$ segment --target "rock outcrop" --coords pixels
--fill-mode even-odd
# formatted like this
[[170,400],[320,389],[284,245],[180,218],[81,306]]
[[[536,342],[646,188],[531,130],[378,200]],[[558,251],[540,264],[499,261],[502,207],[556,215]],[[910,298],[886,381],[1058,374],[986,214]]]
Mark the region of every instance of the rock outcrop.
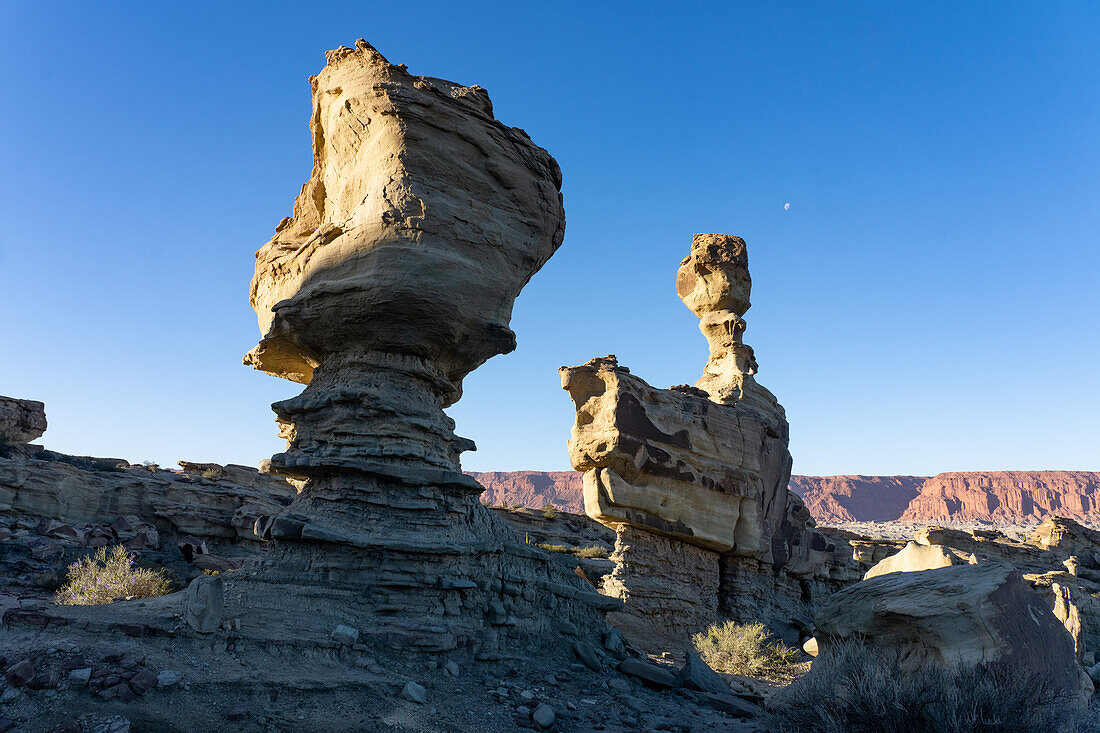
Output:
[[926,480],[899,519],[903,521],[956,522],[977,520],[1025,523],[1041,521],[1052,514],[1090,522],[1100,521],[1100,474],[1080,471],[991,471],[963,473],[943,473]]
[[[739,237],[698,233],[677,274],[677,294],[698,317],[711,351],[702,378],[693,386],[655,389],[610,356],[560,370],[563,388],[568,391],[578,414],[568,446],[572,466],[583,473],[584,509],[591,518],[617,530],[615,571],[604,580],[604,591],[624,599],[629,617],[622,622],[641,624],[649,634],[687,635],[720,616],[755,616],[769,605],[779,582],[781,596],[801,598],[800,582],[851,569],[829,566],[835,546],[813,528],[815,524],[801,501],[787,489],[792,459],[787,449],[789,429],[783,409],[772,394],[754,380],[757,364],[751,348],[742,342],[750,285],[745,244]],[[768,591],[755,594],[747,589],[764,584]]]
[[160,532],[204,538],[257,541],[253,528],[258,516],[275,514],[289,504],[297,492],[285,480],[242,466],[181,462],[184,471],[174,472],[133,464],[121,459],[80,457],[57,453],[36,445],[0,445],[0,510],[49,517],[66,523],[115,522],[119,517],[136,516],[152,522]]
[[[256,523],[257,533],[275,544],[263,566],[227,588],[227,613],[248,613],[288,596],[311,599],[294,621],[321,631],[342,623],[393,645],[440,652],[460,648],[483,656],[498,654],[505,638],[547,634],[564,622],[585,634],[603,628],[602,610],[616,606],[543,552],[516,543],[509,529],[477,501],[483,487],[460,470],[459,454],[475,446],[453,432],[454,423],[442,410],[460,398],[462,379],[491,356],[515,349],[515,336],[508,326],[514,299],[562,242],[564,227],[560,172],[554,159],[523,132],[495,120],[486,90],[408,73],[360,39],[354,47],[328,52],[328,64],[312,81],[314,170],[287,218],[258,253],[250,297],[264,337],[244,360],[260,370],[309,385],[300,396],[273,405],[287,448],[264,467],[301,487],[288,509]],[[248,608],[233,609],[236,588],[249,595]]]
[[1071,636],[1038,595],[1029,589],[1019,571],[1010,564],[991,562],[974,565],[959,565],[917,572],[891,573],[860,582],[829,597],[816,613],[816,637],[822,654],[827,654],[839,642],[859,639],[875,647],[899,652],[905,669],[915,669],[931,663],[950,668],[995,663],[1015,666],[1023,674],[1033,674],[1056,689],[1087,699],[1093,688],[1077,662]]
[[924,545],[911,541],[899,552],[884,559],[876,564],[865,574],[864,579],[867,579],[891,573],[904,572],[915,572],[957,565],[966,564],[966,560],[962,559],[950,549],[939,545]]
[[43,402],[0,396],[0,444],[6,443],[21,444],[29,443],[43,435],[47,428],[47,424]]

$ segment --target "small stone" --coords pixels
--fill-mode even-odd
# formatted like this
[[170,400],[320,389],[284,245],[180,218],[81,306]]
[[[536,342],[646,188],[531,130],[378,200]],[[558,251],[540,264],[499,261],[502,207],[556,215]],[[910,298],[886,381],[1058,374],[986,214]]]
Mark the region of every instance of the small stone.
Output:
[[812,637],[803,642],[802,648],[808,655],[816,657],[819,651],[817,638]]
[[568,710],[573,711],[577,711],[578,709],[576,705],[572,702],[566,702],[566,706]]
[[136,694],[141,695],[158,685],[158,677],[147,669],[140,669],[130,680],[130,685]]
[[720,695],[708,693],[702,695],[704,701],[713,708],[734,717],[750,717],[762,714],[763,709],[736,696],[730,695]]
[[1091,679],[1100,686],[1100,663],[1098,663],[1088,669],[1088,674]]
[[177,670],[162,670],[157,676],[157,685],[160,687],[169,687],[179,683],[182,679],[182,674]]
[[405,684],[400,693],[400,696],[405,699],[423,705],[426,701],[426,687],[414,682],[410,681]]
[[238,721],[245,720],[248,716],[249,713],[247,705],[243,703],[237,703],[230,707],[225,716],[227,720],[234,721]]
[[553,725],[556,716],[553,709],[548,704],[542,703],[536,707],[531,716],[532,721],[540,730],[547,729]]
[[449,660],[444,666],[444,671],[453,678],[457,678],[459,675],[459,667],[453,660]]
[[604,635],[603,644],[605,649],[618,658],[622,659],[625,655],[625,645],[622,638],[621,631],[617,628],[612,628]]
[[530,690],[524,690],[520,692],[520,697],[525,701],[531,702],[530,701],[534,700],[535,696],[534,692]]
[[573,643],[572,648],[575,655],[585,666],[595,672],[599,672],[602,668],[602,664],[597,656],[595,651],[592,646],[585,642],[578,640]]
[[563,635],[574,637],[578,635],[578,628],[572,623],[564,620],[559,622],[559,629]]
[[20,687],[26,684],[35,676],[35,668],[33,663],[28,659],[23,659],[9,665],[8,667],[4,669],[4,674],[13,687]]
[[645,685],[658,689],[668,689],[676,686],[676,678],[669,672],[661,668],[634,658],[628,658],[619,664],[619,670],[624,674],[640,679]]
[[356,643],[359,637],[359,630],[342,624],[336,627],[331,633],[331,638],[335,641],[341,644],[350,645]]
[[69,673],[68,678],[71,684],[83,686],[87,686],[93,669],[89,668],[74,669]]
[[118,684],[101,690],[98,694],[101,699],[106,700],[118,699],[122,702],[129,702],[135,699],[136,695],[126,682],[119,682]]
[[689,648],[686,652],[686,663],[677,675],[676,682],[679,687],[702,692],[709,692],[719,694],[729,694],[730,686],[721,676],[707,665]]
[[183,615],[188,624],[196,631],[203,633],[215,632],[221,624],[224,602],[224,583],[220,576],[203,576],[196,577],[183,592]]

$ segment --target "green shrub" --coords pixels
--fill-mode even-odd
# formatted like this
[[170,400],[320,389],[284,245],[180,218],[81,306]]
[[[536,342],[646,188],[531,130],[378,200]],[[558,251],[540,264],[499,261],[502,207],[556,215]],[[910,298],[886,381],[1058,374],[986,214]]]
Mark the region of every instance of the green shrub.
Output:
[[542,509],[542,516],[548,520],[552,520],[556,518],[558,512],[556,508],[550,504],[545,504]]
[[165,571],[136,568],[132,565],[137,557],[120,545],[109,550],[105,547],[99,548],[94,556],[81,559],[69,566],[65,583],[57,592],[57,603],[64,605],[93,605],[109,603],[116,599],[132,597],[141,598],[165,595],[171,591],[171,581]]
[[757,677],[782,678],[790,676],[798,651],[772,639],[770,633],[763,624],[757,623],[741,625],[730,620],[722,624],[713,625],[703,632],[693,635],[692,640],[702,659],[713,669],[732,674]]
[[1099,730],[1097,717],[1074,706],[1070,694],[1055,689],[1045,678],[1026,672],[1016,663],[984,664],[964,669],[946,669],[933,665],[916,672],[902,670],[900,655],[880,652],[856,642],[835,647],[815,660],[809,673],[771,698],[764,728],[777,733],[945,733],[1071,733]]

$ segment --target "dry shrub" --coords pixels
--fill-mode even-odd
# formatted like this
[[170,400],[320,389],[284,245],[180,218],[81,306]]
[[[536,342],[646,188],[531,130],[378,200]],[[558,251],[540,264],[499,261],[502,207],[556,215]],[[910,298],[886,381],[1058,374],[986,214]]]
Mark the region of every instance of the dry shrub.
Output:
[[723,672],[745,676],[779,678],[789,677],[798,654],[797,650],[773,639],[767,628],[762,623],[738,624],[731,620],[722,624],[713,625],[703,632],[694,635],[692,640],[701,657],[711,668]]
[[120,545],[112,548],[100,547],[93,557],[84,557],[68,567],[66,583],[57,592],[57,603],[64,605],[90,605],[105,604],[121,598],[133,597],[142,598],[165,595],[171,591],[171,581],[164,570],[152,570],[134,567],[135,555]]
[[1007,663],[985,664],[963,669],[947,669],[933,665],[916,672],[903,671],[898,654],[888,654],[854,642],[839,645],[814,661],[811,672],[772,698],[765,726],[776,733],[882,733],[1074,733],[1097,730],[1097,719],[1075,706],[1071,694],[1055,689],[1048,680]]
[[555,553],[569,553],[569,548],[564,545],[556,544],[537,544],[536,546],[545,551]]
[[587,559],[596,558],[606,558],[609,554],[606,548],[599,546],[590,546],[588,547],[579,547],[574,549],[573,554],[578,557]]
[[552,520],[556,518],[558,512],[555,506],[551,504],[547,504],[543,506],[541,511],[544,518],[548,520]]

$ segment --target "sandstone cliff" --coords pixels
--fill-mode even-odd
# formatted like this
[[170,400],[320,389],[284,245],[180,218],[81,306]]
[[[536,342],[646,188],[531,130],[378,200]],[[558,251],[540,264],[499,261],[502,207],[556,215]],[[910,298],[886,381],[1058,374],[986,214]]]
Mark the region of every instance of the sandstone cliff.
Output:
[[486,489],[482,495],[482,502],[491,506],[497,506],[503,503],[513,506],[522,506],[538,509],[550,504],[560,510],[576,514],[584,514],[582,473],[578,471],[559,471],[551,472],[529,471],[467,473]]
[[799,494],[816,520],[822,523],[838,523],[864,521],[877,522],[894,521],[903,513],[913,498],[917,496],[927,477],[907,476],[792,476],[789,487],[794,493]]
[[[907,476],[791,476],[790,490],[801,497],[815,520],[823,525],[850,522],[931,521],[939,522],[986,521],[1013,523],[1039,522],[1052,513],[1088,522],[1100,522],[1100,473],[1077,471],[992,471],[967,473],[946,473],[931,477]],[[565,511],[579,512],[583,506],[580,473],[571,471],[549,472],[520,471],[516,472],[489,472],[472,474],[486,489],[484,496],[487,502],[496,505],[502,502],[538,508],[550,503]]]
[[1072,471],[992,471],[994,472],[942,473],[925,481],[919,492],[899,518],[904,521],[966,521],[975,520],[1020,522],[1039,521],[1052,514],[1084,521],[1100,521],[1100,473]]

